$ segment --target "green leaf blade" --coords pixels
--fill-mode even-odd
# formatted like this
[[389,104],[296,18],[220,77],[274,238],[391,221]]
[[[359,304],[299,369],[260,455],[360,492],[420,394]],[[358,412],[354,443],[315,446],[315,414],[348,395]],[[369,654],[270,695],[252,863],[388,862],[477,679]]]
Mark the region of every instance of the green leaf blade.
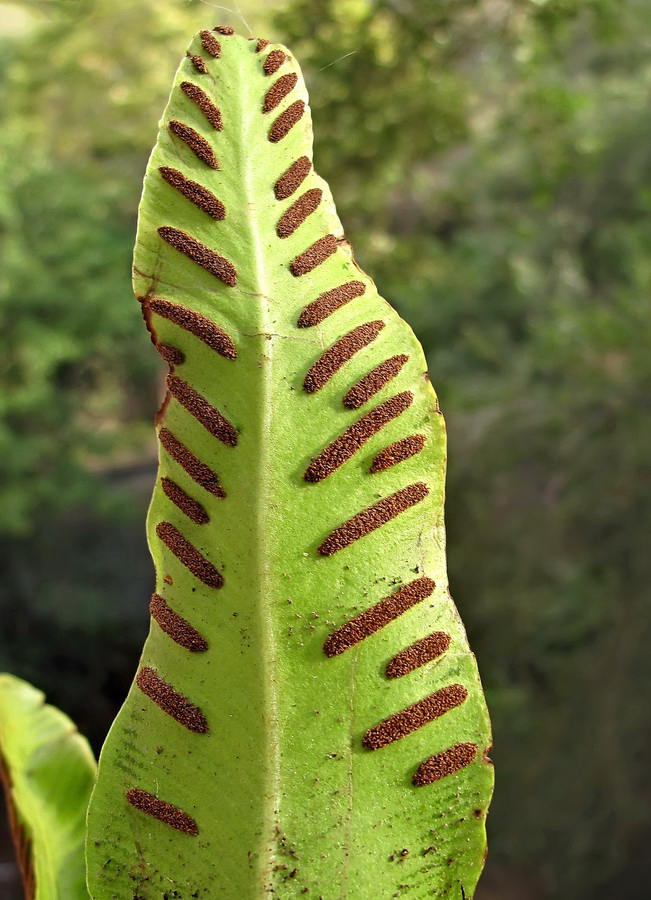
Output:
[[77,731],[73,723],[58,709],[45,704],[44,695],[27,683],[3,673],[0,677],[0,761],[26,893],[29,900],[87,900],[84,854],[86,812],[96,770],[93,754],[87,742]]
[[[484,755],[491,738],[476,665],[447,589],[443,517],[445,429],[417,339],[355,263],[326,184],[310,169],[291,194],[275,187],[301,158],[311,159],[312,135],[307,94],[298,66],[288,50],[218,34],[221,55],[213,58],[198,35],[179,71],[145,181],[136,247],[134,284],[156,343],[173,348],[174,374],[159,423],[177,442],[161,437],[160,473],[203,509],[207,517],[188,516],[188,502],[156,485],[147,530],[157,572],[156,594],[207,643],[207,650],[192,653],[155,619],[141,661],[161,682],[139,675],[104,747],[89,819],[89,882],[94,900],[120,895],[155,900],[166,887],[183,897],[321,896],[326,900],[362,895],[471,897],[483,860],[492,771]],[[388,662],[435,631],[450,638],[444,651],[396,678],[385,675]],[[224,330],[235,348],[234,359],[215,351],[209,326]],[[268,113],[270,87],[294,72],[297,81]],[[433,587],[411,604],[392,595],[426,579]],[[159,298],[207,319],[158,314]],[[412,782],[422,763],[433,757],[429,772],[444,776],[420,786]],[[370,374],[395,357],[402,359],[385,383]],[[196,462],[214,474],[225,497],[208,490]],[[342,401],[358,382],[364,404],[350,409]],[[186,83],[199,86],[218,113],[189,95]],[[398,462],[393,446],[408,439],[414,452]],[[192,730],[197,717],[187,704],[205,716],[207,732]],[[397,464],[369,472],[381,453]],[[337,634],[341,651],[329,656],[323,648]],[[181,172],[183,192],[161,170]],[[206,73],[191,61],[201,55]]]

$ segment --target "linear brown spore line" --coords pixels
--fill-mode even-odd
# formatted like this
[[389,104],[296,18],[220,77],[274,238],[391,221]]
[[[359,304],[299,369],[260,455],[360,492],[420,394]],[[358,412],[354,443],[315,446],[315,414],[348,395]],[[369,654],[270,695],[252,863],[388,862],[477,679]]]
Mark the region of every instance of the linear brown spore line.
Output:
[[217,353],[226,359],[233,360],[237,358],[237,353],[235,345],[230,335],[213,321],[188,307],[159,298],[154,298],[147,302],[151,310],[155,313],[167,319],[196,337]]
[[227,495],[220,483],[217,475],[213,470],[197,457],[181,442],[177,439],[169,429],[162,427],[159,433],[159,439],[162,446],[172,459],[200,486],[212,495],[221,499]]
[[224,36],[232,36],[235,32],[233,26],[223,25],[218,25],[213,28],[213,31],[220,34]]
[[300,121],[304,114],[305,110],[305,104],[303,100],[297,100],[286,108],[276,119],[272,125],[268,135],[268,140],[272,143],[278,143],[286,137],[294,126]]
[[448,651],[451,641],[451,636],[444,632],[435,632],[415,642],[397,654],[386,665],[386,676],[391,679],[402,677],[439,658]]
[[200,32],[200,37],[203,48],[208,54],[217,59],[221,57],[221,44],[208,29]]
[[282,50],[276,49],[270,52],[265,59],[263,65],[263,70],[265,75],[269,76],[275,73],[283,64],[287,58],[286,54]]
[[391,716],[367,731],[363,738],[362,743],[365,749],[372,750],[380,749],[411,734],[427,724],[439,718],[446,713],[459,706],[468,698],[468,690],[462,684],[452,684],[437,691],[427,697]]
[[324,652],[329,657],[337,656],[374,634],[432,595],[436,586],[434,581],[425,575],[410,582],[336,629],[324,642]]
[[191,731],[198,734],[208,734],[208,725],[204,715],[198,707],[191,703],[189,699],[172,687],[169,683],[162,679],[154,669],[148,666],[144,666],[137,672],[136,683],[140,690],[164,712],[186,728]]
[[358,326],[346,334],[320,356],[318,360],[311,366],[303,381],[303,389],[310,394],[319,390],[348,362],[361,350],[373,342],[384,328],[386,324],[381,320],[375,320]]
[[201,88],[192,82],[185,81],[181,83],[181,88],[188,98],[197,106],[211,126],[216,130],[221,131],[223,127],[221,111]]
[[174,805],[160,799],[148,792],[138,788],[129,788],[125,795],[128,802],[136,809],[177,830],[193,836],[199,835],[199,831],[196,821],[189,815]]
[[343,399],[343,405],[350,409],[358,409],[363,405],[399,374],[402,368],[409,358],[406,354],[398,354],[382,362],[353,386],[346,394]]
[[419,766],[412,779],[412,783],[416,786],[423,786],[434,783],[463,769],[469,765],[475,760],[478,750],[477,745],[472,742],[465,742],[456,744],[444,751],[429,757]]
[[219,166],[213,150],[211,146],[205,138],[195,129],[188,125],[177,120],[171,120],[168,125],[169,131],[183,141],[199,160],[211,168],[217,170]]
[[384,426],[407,410],[413,402],[413,393],[405,391],[388,399],[354,423],[310,462],[304,474],[304,480],[313,483],[321,481],[331,475],[342,465],[354,456],[370,438],[379,432]]
[[307,156],[302,156],[295,161],[277,180],[274,186],[274,192],[277,200],[288,199],[301,185],[311,170],[312,164],[310,160]]
[[223,578],[212,563],[207,560],[180,532],[175,526],[168,522],[161,522],[156,527],[157,536],[174,555],[199,581],[212,588],[221,588],[223,584]]
[[228,286],[234,286],[237,282],[237,271],[231,262],[187,233],[170,226],[162,226],[157,229],[160,236],[171,246]]
[[382,449],[374,458],[369,470],[371,474],[386,470],[416,455],[422,451],[426,442],[426,436],[423,434],[413,434],[395,442]]
[[180,511],[196,524],[207,524],[210,520],[208,514],[203,506],[189,495],[175,482],[170,477],[164,476],[161,479],[161,484],[166,495],[175,505]]
[[166,634],[178,645],[192,652],[205,652],[208,648],[208,642],[188,621],[175,612],[161,595],[154,593],[151,598],[149,606],[150,613],[161,629]]
[[157,350],[164,361],[169,365],[171,370],[173,370],[175,366],[182,364],[185,360],[185,356],[181,350],[169,344],[161,342],[157,342],[155,345]]
[[201,395],[185,381],[174,375],[169,375],[166,380],[172,396],[182,405],[215,437],[226,445],[233,446],[237,445],[237,431],[225,417]]
[[208,70],[205,62],[200,55],[194,55],[188,54],[188,57],[197,71],[202,74],[207,74]]
[[286,238],[292,235],[300,225],[304,223],[308,217],[314,213],[318,208],[321,202],[323,194],[322,190],[318,188],[314,188],[307,191],[303,194],[283,213],[276,226],[276,232],[279,238]]
[[323,263],[336,252],[338,245],[337,239],[331,233],[314,242],[308,249],[294,259],[290,264],[290,270],[295,277],[299,277],[307,274]]
[[296,73],[287,73],[279,78],[269,89],[266,94],[263,104],[263,113],[267,113],[278,107],[284,98],[295,88],[298,81],[298,77]]
[[318,298],[307,305],[300,315],[297,323],[298,327],[302,328],[315,326],[327,318],[340,308],[351,300],[364,294],[365,286],[363,282],[355,280],[341,285],[321,294]]
[[424,483],[419,482],[410,485],[370,506],[336,528],[322,543],[317,549],[318,554],[328,556],[348,547],[356,541],[368,535],[426,498],[430,491]]
[[158,168],[163,179],[197,207],[215,220],[224,220],[226,213],[224,204],[210,191],[202,185],[184,176],[179,170],[166,166],[162,166]]

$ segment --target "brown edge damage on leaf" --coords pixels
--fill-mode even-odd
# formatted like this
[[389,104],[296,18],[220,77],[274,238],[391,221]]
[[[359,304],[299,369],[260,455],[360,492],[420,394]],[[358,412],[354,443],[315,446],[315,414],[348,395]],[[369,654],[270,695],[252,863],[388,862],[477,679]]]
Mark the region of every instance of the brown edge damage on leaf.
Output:
[[13,799],[11,774],[0,747],[0,781],[4,789],[9,825],[16,853],[18,865],[21,873],[25,895],[25,900],[35,900],[36,888],[32,851],[32,843],[25,826],[21,823]]

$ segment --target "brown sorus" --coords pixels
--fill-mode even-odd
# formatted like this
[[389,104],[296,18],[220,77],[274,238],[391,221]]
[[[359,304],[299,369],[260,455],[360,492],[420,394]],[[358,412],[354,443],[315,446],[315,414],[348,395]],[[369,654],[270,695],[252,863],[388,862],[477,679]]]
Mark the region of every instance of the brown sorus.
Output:
[[219,481],[217,474],[197,457],[166,428],[160,428],[159,437],[161,444],[166,451],[184,470],[196,483],[214,496],[223,499],[226,495]]
[[334,530],[317,549],[318,554],[329,556],[349,546],[356,541],[381,527],[400,514],[423,500],[430,493],[425,483],[419,482],[406,487],[362,511]]
[[234,286],[237,282],[237,272],[232,263],[216,252],[207,247],[192,236],[178,229],[168,226],[160,226],[158,230],[159,235],[170,245],[203,268],[208,272],[229,286]]
[[413,403],[413,393],[406,391],[389,399],[375,408],[349,427],[343,434],[332,442],[316,457],[311,461],[304,475],[304,479],[309,482],[318,482],[329,476],[361,449],[365,442],[378,432],[388,423],[403,413]]
[[165,476],[161,478],[161,484],[166,495],[177,507],[182,512],[196,524],[207,524],[209,521],[209,517],[203,506],[187,494],[178,484],[168,477]]
[[336,238],[331,233],[317,240],[305,251],[294,259],[290,265],[290,269],[293,275],[297,277],[307,274],[334,254],[338,246]]
[[159,170],[164,180],[178,191],[200,209],[214,219],[222,221],[225,217],[225,208],[223,204],[215,195],[202,185],[185,177],[179,170],[162,165]]
[[343,399],[343,403],[347,408],[354,409],[360,408],[364,404],[394,378],[398,375],[404,365],[408,360],[408,355],[400,354],[387,359],[376,367],[353,386],[346,394]]
[[305,307],[297,322],[298,327],[304,328],[313,326],[318,324],[351,300],[362,295],[365,290],[365,285],[360,281],[351,281],[328,291],[324,293]]
[[379,452],[374,459],[369,470],[370,473],[376,473],[387,469],[421,452],[426,442],[426,436],[421,434],[415,434],[406,437],[398,441],[391,444]]
[[190,82],[185,81],[181,83],[181,88],[188,98],[192,100],[200,110],[211,125],[217,130],[222,130],[223,126],[221,112],[219,108],[213,103],[205,92],[198,86]]
[[150,613],[161,629],[173,640],[179,645],[192,652],[205,652],[208,648],[208,643],[198,631],[172,609],[161,595],[154,593],[151,598],[149,606]]
[[202,45],[205,51],[215,58],[219,58],[221,54],[221,45],[217,39],[213,35],[210,31],[205,30],[200,33]]
[[386,674],[388,678],[394,678],[401,677],[440,657],[448,650],[451,640],[450,636],[443,632],[435,632],[414,643],[400,652],[389,661],[386,668]]
[[275,143],[279,142],[289,133],[292,128],[303,116],[305,109],[305,104],[303,100],[297,100],[288,107],[277,117],[272,126],[269,133],[268,138],[270,142]]
[[303,182],[311,168],[311,160],[306,156],[302,156],[296,160],[276,182],[274,188],[275,195],[278,200],[286,199],[294,193]]
[[198,733],[208,733],[207,721],[199,708],[192,704],[186,697],[175,690],[170,684],[165,681],[150,667],[145,666],[140,669],[136,677],[136,683],[142,692],[148,697],[166,713],[189,730]]
[[155,346],[164,361],[173,369],[174,366],[182,364],[185,360],[185,356],[181,350],[165,343],[157,342]]
[[263,68],[265,75],[270,75],[275,73],[280,68],[287,58],[285,53],[278,49],[271,51],[267,56],[263,64]]
[[230,422],[212,405],[186,382],[175,375],[168,375],[167,382],[170,392],[212,435],[225,444],[232,446],[237,445],[237,432]]
[[170,132],[180,138],[192,151],[201,162],[214,169],[219,169],[218,163],[213,150],[209,143],[193,128],[177,120],[171,120],[168,126]]
[[199,831],[197,824],[194,819],[174,805],[166,802],[143,790],[136,788],[132,788],[126,791],[126,799],[133,807],[184,833],[191,835],[198,835]]
[[277,235],[281,238],[286,238],[293,234],[296,230],[318,207],[321,202],[323,192],[321,189],[315,188],[307,191],[290,206],[281,217],[278,222],[276,228]]
[[441,753],[433,755],[423,762],[418,768],[412,779],[412,783],[417,786],[422,786],[430,784],[459,771],[473,762],[477,754],[477,745],[471,742],[457,744]]
[[431,578],[424,576],[402,586],[395,592],[341,626],[327,638],[324,644],[324,651],[328,657],[333,657],[349,649],[377,632],[411,608],[431,595],[436,587],[435,583]]
[[296,86],[298,79],[297,73],[287,73],[279,78],[266,93],[263,106],[263,112],[266,113],[276,108],[281,102],[291,91]]
[[196,70],[202,74],[207,74],[208,70],[204,60],[201,56],[197,55],[189,55],[188,53],[189,58],[193,64]]
[[257,39],[256,48],[256,52],[260,52],[266,48],[269,44],[268,40],[263,38]]
[[163,299],[155,298],[149,301],[149,306],[153,312],[167,319],[192,334],[220,355],[228,359],[235,359],[237,355],[235,346],[229,335],[211,320],[187,307]]
[[235,33],[233,27],[226,25],[218,25],[212,30],[225,36],[231,36]]
[[175,526],[168,522],[160,522],[155,529],[159,538],[186,568],[201,582],[212,588],[220,588],[223,584],[223,578],[214,566],[207,560],[201,554],[178,530]]
[[379,334],[386,325],[381,319],[362,324],[349,332],[337,341],[333,346],[326,350],[308,372],[305,377],[303,387],[306,392],[311,393],[318,391],[332,378],[335,373],[359,351],[370,344]]
[[368,730],[364,736],[362,743],[366,749],[375,750],[382,748],[408,735],[460,705],[467,699],[468,692],[464,685],[454,684],[445,687],[412,705],[391,716],[376,726]]

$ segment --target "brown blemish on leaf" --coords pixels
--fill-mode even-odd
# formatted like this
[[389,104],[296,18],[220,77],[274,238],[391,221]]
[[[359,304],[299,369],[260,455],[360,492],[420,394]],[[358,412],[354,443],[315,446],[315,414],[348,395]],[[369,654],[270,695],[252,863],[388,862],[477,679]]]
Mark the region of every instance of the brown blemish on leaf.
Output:
[[295,124],[302,118],[305,110],[305,104],[303,100],[297,100],[281,113],[274,122],[271,128],[268,136],[268,140],[273,143],[277,143],[286,137]]
[[214,169],[219,169],[218,163],[213,150],[209,143],[193,128],[177,120],[171,120],[168,126],[170,132],[177,136],[189,147],[199,160],[203,162],[208,166]]
[[168,244],[199,265],[205,270],[229,286],[234,286],[237,282],[237,272],[232,263],[216,252],[207,247],[192,236],[178,229],[168,226],[162,226],[157,229],[159,234]]
[[328,291],[324,293],[305,307],[297,322],[298,327],[304,328],[313,326],[318,324],[351,300],[362,295],[365,290],[365,285],[360,281],[351,281]]
[[20,821],[13,798],[11,778],[8,765],[0,751],[0,782],[3,786],[10,830],[16,854],[16,858],[21,875],[25,897],[25,900],[35,900],[36,892],[35,872],[32,851],[32,843],[24,825]]
[[174,805],[166,802],[143,790],[136,788],[132,788],[126,791],[126,799],[133,807],[153,817],[175,829],[190,835],[199,835],[199,830],[197,824],[194,819]]
[[186,382],[174,375],[168,375],[167,380],[168,386],[171,393],[212,435],[225,444],[232,446],[237,445],[237,432],[230,422],[214,407]]
[[207,524],[209,521],[209,517],[203,506],[187,494],[177,483],[165,476],[161,478],[161,484],[166,495],[177,507],[182,512],[192,521],[197,524]]
[[353,386],[346,394],[343,399],[344,406],[351,409],[358,409],[394,378],[398,375],[404,365],[408,360],[408,355],[400,354],[387,359],[376,367]]
[[220,355],[228,359],[235,359],[237,355],[235,346],[229,335],[222,329],[208,318],[184,306],[161,299],[155,298],[148,302],[153,312],[167,319],[192,334]]
[[477,753],[477,746],[472,742],[457,744],[443,752],[430,757],[419,766],[412,779],[412,783],[417,786],[428,785],[457,772],[464,768],[474,761]]
[[176,691],[170,684],[165,681],[150,667],[145,666],[140,669],[136,677],[136,684],[144,694],[148,697],[164,712],[189,730],[195,733],[208,733],[208,727],[206,719],[200,709],[189,701],[188,698]]
[[169,522],[161,522],[156,527],[156,532],[159,538],[186,568],[199,580],[208,586],[214,588],[220,588],[223,584],[223,577],[210,562]]
[[413,401],[413,393],[406,391],[391,398],[378,406],[353,424],[311,461],[304,475],[305,482],[319,482],[329,476],[361,449],[365,442],[378,432],[388,423],[400,415],[410,407]]
[[208,648],[208,643],[198,631],[172,609],[161,595],[154,593],[150,601],[149,609],[152,616],[162,630],[179,645],[192,652],[205,652]]
[[468,692],[464,685],[454,684],[439,690],[427,697],[391,716],[376,726],[367,731],[362,741],[363,746],[369,750],[377,750],[403,738],[462,704],[467,698]]
[[264,74],[268,76],[275,73],[280,68],[287,58],[285,53],[278,49],[271,51],[266,58],[263,65]]
[[307,156],[302,156],[296,160],[276,182],[274,188],[275,195],[278,200],[286,199],[294,193],[302,183],[310,171],[312,163]]
[[266,113],[276,108],[287,95],[293,90],[297,83],[299,77],[294,73],[287,73],[278,79],[267,92],[265,98],[263,106],[263,112]]
[[210,31],[205,30],[200,33],[202,45],[205,51],[215,58],[219,58],[221,55],[221,45],[217,39],[213,35]]
[[179,170],[162,165],[159,170],[164,180],[192,202],[196,206],[215,220],[223,220],[226,214],[224,205],[215,195],[202,185],[185,177]]
[[[221,112],[204,91],[198,86],[188,81],[181,83],[181,88],[188,98],[194,102],[215,130],[221,131],[223,127]],[[216,165],[212,168],[219,168]]]
[[451,641],[450,636],[443,632],[435,632],[414,643],[400,652],[389,661],[386,668],[386,677],[391,678],[402,677],[443,655],[449,648]]
[[296,230],[320,205],[323,193],[321,189],[316,188],[307,191],[290,206],[281,217],[278,222],[276,228],[277,235],[281,238],[286,238],[293,234]]
[[381,319],[360,325],[346,334],[324,353],[310,369],[306,375],[302,386],[306,392],[312,393],[321,389],[337,371],[359,351],[370,344],[379,334],[386,325]]
[[324,643],[324,652],[330,658],[342,653],[379,631],[388,624],[431,595],[435,588],[435,583],[430,577],[421,577],[402,587],[367,610],[347,622],[330,635]]
[[161,428],[159,435],[159,440],[166,451],[184,470],[196,483],[214,496],[224,498],[226,494],[219,482],[218,475],[199,459],[166,428]]
[[196,70],[202,74],[207,74],[208,70],[204,60],[201,56],[197,55],[187,55],[193,64]]
[[318,554],[329,556],[349,546],[356,541],[381,527],[400,514],[423,500],[430,493],[425,483],[419,482],[408,486],[364,510],[334,530],[317,549]]
[[369,470],[371,474],[383,471],[421,452],[426,442],[426,436],[421,434],[414,434],[391,444],[379,452],[373,461]]
[[182,364],[185,360],[185,356],[181,350],[165,343],[158,342],[155,346],[162,358],[170,367],[171,370],[177,365]]

